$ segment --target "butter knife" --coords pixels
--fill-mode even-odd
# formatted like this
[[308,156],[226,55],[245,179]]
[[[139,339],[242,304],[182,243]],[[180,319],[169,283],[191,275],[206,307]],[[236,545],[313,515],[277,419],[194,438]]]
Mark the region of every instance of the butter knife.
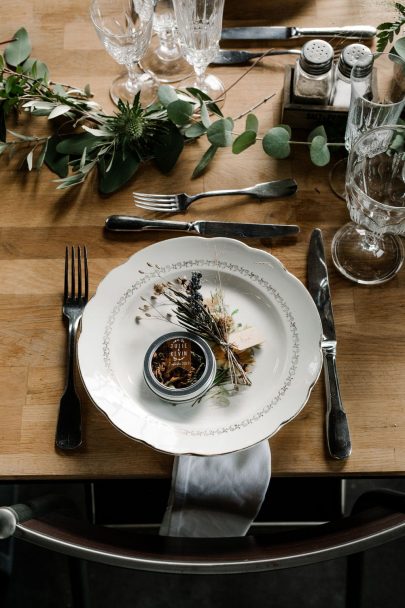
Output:
[[258,223],[242,223],[198,220],[193,222],[147,219],[133,216],[117,215],[108,216],[105,222],[105,229],[113,231],[135,231],[137,232],[155,230],[167,230],[182,231],[194,233],[207,237],[212,236],[234,237],[247,238],[268,238],[295,234],[299,232],[299,226],[295,225],[262,224]]
[[311,28],[288,26],[255,26],[224,28],[222,31],[222,40],[282,40],[299,38],[304,37],[312,37],[316,38],[321,37],[346,38],[366,39],[373,38],[376,34],[376,28],[368,25],[349,25],[340,27],[327,27]]
[[[250,60],[262,57],[265,51],[257,52],[253,52],[242,50],[220,50],[215,57],[211,64],[218,65],[235,65],[245,63]],[[271,49],[266,52],[265,56],[292,55],[301,55],[301,49],[278,49],[280,50]]]
[[307,265],[307,271],[308,289],[317,307],[321,319],[323,331],[322,349],[326,391],[327,408],[326,415],[326,433],[329,452],[332,457],[338,459],[344,459],[350,456],[352,448],[347,417],[342,404],[336,365],[336,348],[337,344],[328,276],[321,230],[316,228],[312,233],[309,246]]

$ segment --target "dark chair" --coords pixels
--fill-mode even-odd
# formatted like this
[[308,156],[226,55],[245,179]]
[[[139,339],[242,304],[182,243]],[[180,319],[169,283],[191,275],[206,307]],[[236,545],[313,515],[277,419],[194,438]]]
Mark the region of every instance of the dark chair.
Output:
[[113,566],[155,572],[183,574],[237,574],[292,568],[348,556],[348,581],[347,606],[359,608],[361,599],[361,555],[367,550],[405,536],[405,494],[389,490],[376,490],[362,495],[355,504],[351,514],[338,520],[297,530],[249,535],[239,538],[205,539],[172,538],[95,526],[66,514],[66,499],[56,496],[47,496],[22,504],[0,508],[0,538],[15,537],[72,557],[99,562]]

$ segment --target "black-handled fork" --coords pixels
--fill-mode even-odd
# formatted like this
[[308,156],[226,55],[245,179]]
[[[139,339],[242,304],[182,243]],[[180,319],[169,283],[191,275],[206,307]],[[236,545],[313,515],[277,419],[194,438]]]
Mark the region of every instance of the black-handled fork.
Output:
[[66,383],[64,392],[61,399],[57,424],[55,442],[57,447],[64,450],[71,450],[80,446],[82,442],[81,417],[81,405],[79,397],[76,391],[74,375],[76,360],[77,334],[84,308],[88,300],[88,270],[87,251],[86,247],[77,247],[77,255],[75,255],[75,247],[66,247],[65,258],[64,289],[63,305],[62,312],[68,323],[68,337]]

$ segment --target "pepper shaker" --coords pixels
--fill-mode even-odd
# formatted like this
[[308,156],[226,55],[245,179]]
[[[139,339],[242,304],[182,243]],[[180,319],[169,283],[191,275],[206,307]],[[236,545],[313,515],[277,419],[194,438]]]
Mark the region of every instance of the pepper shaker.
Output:
[[333,81],[333,62],[334,52],[332,47],[327,41],[315,39],[307,42],[303,45],[300,56],[297,60],[294,71],[293,90],[294,101],[301,103],[323,105],[327,105],[331,96]]

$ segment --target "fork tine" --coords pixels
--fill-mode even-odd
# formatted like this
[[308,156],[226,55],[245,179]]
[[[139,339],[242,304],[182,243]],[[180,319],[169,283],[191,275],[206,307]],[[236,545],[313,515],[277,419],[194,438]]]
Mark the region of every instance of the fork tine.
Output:
[[175,200],[176,196],[172,194],[168,195],[160,194],[153,194],[134,192],[133,195],[134,198],[141,198],[147,200],[169,200]]
[[75,296],[75,253],[73,245],[71,248],[72,257],[71,274],[71,297],[74,298]]
[[174,204],[170,205],[163,205],[151,203],[151,204],[140,203],[136,202],[136,206],[143,209],[155,211],[161,211],[166,212],[179,210],[179,209],[178,205]]
[[81,255],[81,249],[79,245],[77,248],[77,255],[78,275],[78,289],[77,296],[79,300],[82,296],[82,273],[81,268],[82,264]]
[[68,262],[69,256],[69,250],[68,246],[66,246],[65,255],[65,261],[64,282],[64,294],[63,298],[65,303],[68,297],[68,282],[69,266]]
[[84,270],[85,288],[85,292],[84,297],[86,304],[88,300],[88,290],[89,292],[88,285],[89,282],[88,277],[88,263],[87,252],[87,248],[85,245],[83,249],[84,251]]
[[175,200],[178,200],[174,197],[168,198],[161,198],[145,197],[139,196],[141,197],[134,197],[134,202],[138,201],[148,203],[156,203],[169,204],[177,201]]

